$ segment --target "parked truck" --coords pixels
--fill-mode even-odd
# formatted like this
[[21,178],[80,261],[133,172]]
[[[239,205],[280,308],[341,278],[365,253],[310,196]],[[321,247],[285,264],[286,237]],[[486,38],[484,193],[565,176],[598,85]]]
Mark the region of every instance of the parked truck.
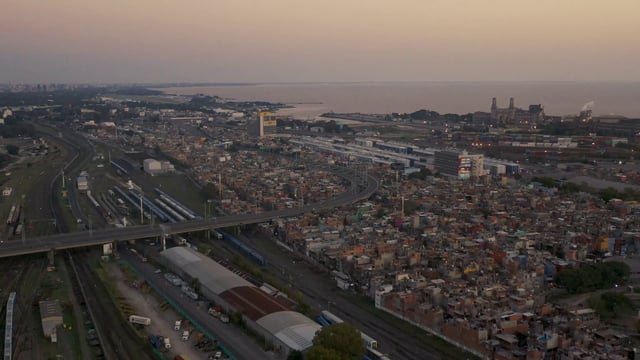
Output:
[[222,308],[219,306],[213,306],[209,308],[208,313],[216,318],[220,316]]
[[130,315],[129,317],[129,321],[130,323],[139,324],[147,326],[151,324],[151,320],[150,318],[136,315]]
[[174,329],[175,331],[179,331],[181,329],[182,321],[183,320],[176,320],[174,325]]
[[189,340],[190,332],[189,330],[184,330],[182,334],[182,341],[187,341]]
[[164,337],[163,341],[165,349],[171,349],[171,345],[170,338],[168,337]]
[[157,335],[150,335],[149,338],[150,343],[151,343],[154,348],[159,349],[163,346],[162,337]]

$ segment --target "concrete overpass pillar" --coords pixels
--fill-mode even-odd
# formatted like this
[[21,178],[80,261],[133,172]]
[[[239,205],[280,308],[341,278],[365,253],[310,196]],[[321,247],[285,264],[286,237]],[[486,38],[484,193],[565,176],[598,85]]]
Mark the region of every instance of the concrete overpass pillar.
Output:
[[118,251],[117,250],[115,247],[116,242],[112,242],[103,245],[103,256],[107,256],[112,255],[114,251]]
[[51,248],[47,253],[48,259],[49,260],[48,269],[55,269],[55,249]]

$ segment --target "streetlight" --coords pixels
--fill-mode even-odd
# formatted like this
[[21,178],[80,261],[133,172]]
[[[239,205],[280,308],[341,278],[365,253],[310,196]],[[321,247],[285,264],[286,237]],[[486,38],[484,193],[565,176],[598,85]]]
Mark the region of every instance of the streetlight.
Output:
[[207,199],[205,203],[204,204],[205,218],[205,222],[210,216],[211,218],[211,207],[212,199]]

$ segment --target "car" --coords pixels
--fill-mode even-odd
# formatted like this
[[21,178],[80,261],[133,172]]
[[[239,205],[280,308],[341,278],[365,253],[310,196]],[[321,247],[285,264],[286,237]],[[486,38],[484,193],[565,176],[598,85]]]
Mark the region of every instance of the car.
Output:
[[153,272],[156,274],[158,274],[162,272],[161,269],[157,269]]

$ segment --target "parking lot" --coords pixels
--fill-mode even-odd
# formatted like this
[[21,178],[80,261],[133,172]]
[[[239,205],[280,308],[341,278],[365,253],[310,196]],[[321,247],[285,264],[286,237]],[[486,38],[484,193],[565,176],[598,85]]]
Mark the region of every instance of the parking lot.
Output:
[[[200,359],[215,358],[223,355],[218,350],[215,342],[205,338],[203,334],[199,333],[188,321],[184,319],[170,306],[156,295],[141,281],[130,281],[130,275],[126,274],[118,264],[108,264],[109,274],[122,298],[118,299],[119,305],[127,317],[131,314],[151,319],[149,325],[133,324],[141,332],[150,338],[150,346],[157,341],[157,348],[164,353],[169,359],[173,359],[178,355],[190,359]],[[194,306],[200,306],[197,302],[193,301]],[[169,348],[166,347],[168,337]],[[161,272],[156,276],[161,277]]]

